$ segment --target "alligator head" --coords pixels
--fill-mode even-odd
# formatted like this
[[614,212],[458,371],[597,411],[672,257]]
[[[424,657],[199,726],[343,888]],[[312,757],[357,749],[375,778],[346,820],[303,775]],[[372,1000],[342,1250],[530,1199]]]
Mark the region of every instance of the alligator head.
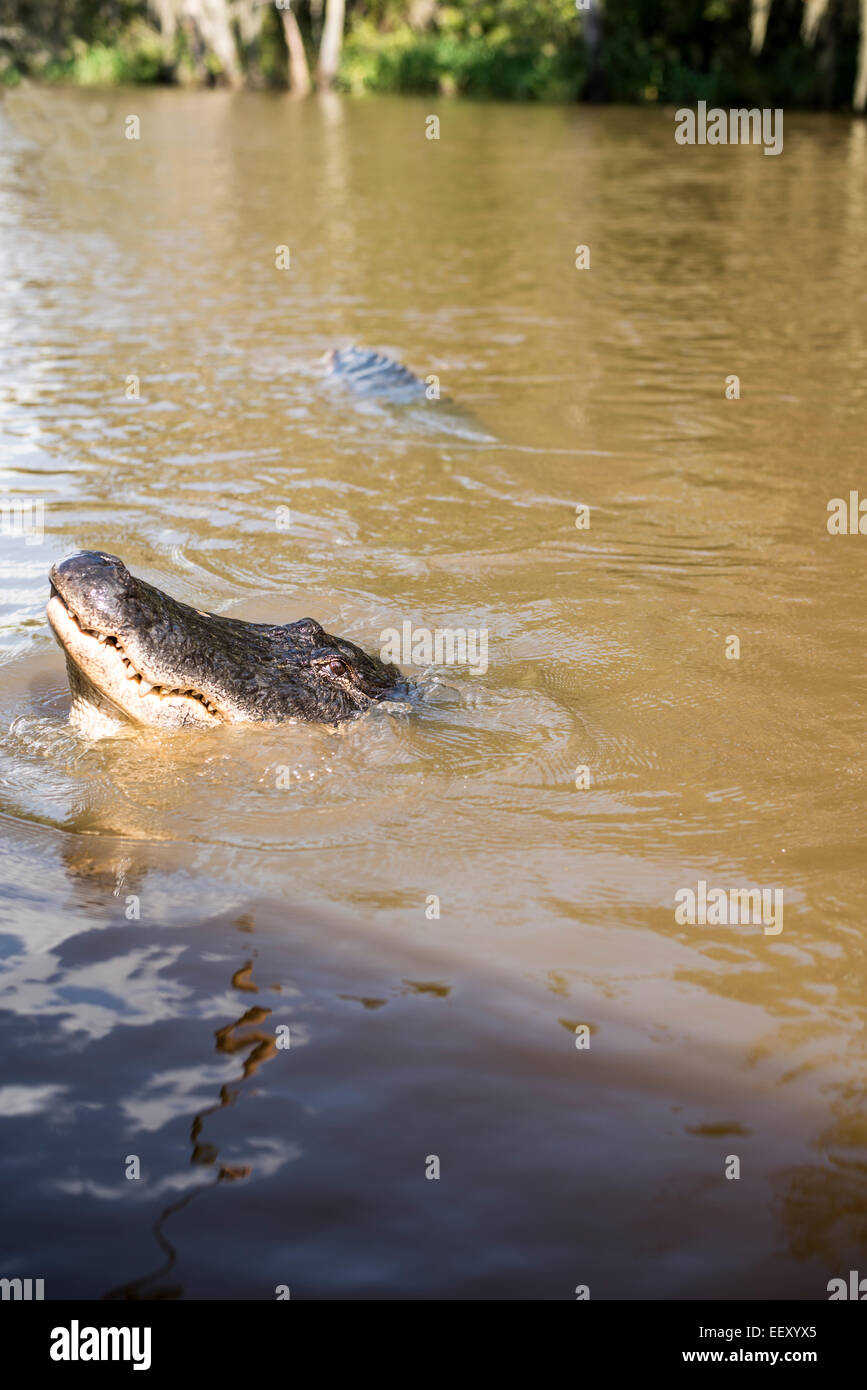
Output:
[[47,615],[55,636],[65,653],[72,698],[71,721],[87,733],[106,733],[125,721],[147,726],[212,728],[227,723],[279,723],[290,719],[334,723],[350,718],[378,701],[403,698],[409,691],[397,668],[370,656],[350,642],[331,636],[311,618],[280,626],[250,623],[194,609],[131,575],[119,558],[100,552],[80,552],[53,567]]

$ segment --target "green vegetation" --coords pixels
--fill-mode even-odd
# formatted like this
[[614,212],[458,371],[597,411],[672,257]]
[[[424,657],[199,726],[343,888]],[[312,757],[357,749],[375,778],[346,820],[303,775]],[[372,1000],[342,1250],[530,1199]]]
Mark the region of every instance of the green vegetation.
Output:
[[[859,43],[859,0],[817,0],[824,10],[817,33],[810,41],[804,34],[805,14],[818,9],[816,0],[681,0],[609,0],[605,6],[605,41],[600,58],[605,89],[614,101],[658,100],[676,104],[692,104],[700,99],[725,107],[741,104],[844,107],[852,103]],[[753,21],[758,8],[769,14],[762,44],[750,45],[756,33]]]
[[401,13],[406,6],[390,5],[371,6],[353,22],[346,39],[340,84],[352,90],[461,93],[475,96],[563,101],[579,99],[583,95],[587,77],[587,60],[581,15],[577,15],[574,0],[499,0],[495,3],[468,3],[432,8],[431,22],[422,29],[410,27]]
[[162,41],[159,33],[140,21],[135,21],[111,43],[98,41],[89,45],[77,38],[72,41],[68,75],[71,80],[81,85],[94,86],[153,82],[160,79],[164,66]]
[[[726,107],[743,103],[841,108],[867,103],[867,11],[864,0],[449,0],[346,0],[345,24],[340,0],[265,0],[107,0],[0,0],[0,81],[15,82],[24,77],[99,85],[157,82],[294,87],[299,94],[312,87],[318,58],[318,83],[354,92],[416,92],[549,101],[597,100],[693,103],[700,98]],[[321,42],[331,13],[331,39]]]

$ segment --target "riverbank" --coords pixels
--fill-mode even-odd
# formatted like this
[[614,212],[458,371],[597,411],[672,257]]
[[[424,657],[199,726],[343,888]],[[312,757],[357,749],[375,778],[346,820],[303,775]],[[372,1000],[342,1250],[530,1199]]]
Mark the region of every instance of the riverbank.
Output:
[[[766,32],[758,45],[748,0],[717,0],[712,4],[686,2],[673,17],[658,14],[660,6],[617,0],[583,14],[568,0],[522,0],[521,4],[428,6],[424,22],[385,2],[350,10],[335,85],[346,92],[424,94],[564,103],[583,101],[731,105],[840,109],[859,105],[859,15],[856,3],[827,9],[813,34],[805,25],[802,3],[779,0],[771,7]],[[243,18],[219,38],[202,32],[187,18],[161,30],[145,4],[127,3],[109,20],[81,0],[66,28],[39,18],[0,27],[0,83],[13,86],[25,79],[99,87],[133,84],[286,88],[290,81],[285,18],[275,6],[242,6]],[[295,29],[311,74],[316,67],[322,28],[315,6],[296,5],[299,15]]]

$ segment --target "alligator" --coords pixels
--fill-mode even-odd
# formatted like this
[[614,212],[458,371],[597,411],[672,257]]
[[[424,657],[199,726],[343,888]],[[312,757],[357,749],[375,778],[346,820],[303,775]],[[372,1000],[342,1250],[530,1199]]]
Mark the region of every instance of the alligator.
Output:
[[383,701],[405,699],[411,690],[397,667],[369,655],[351,642],[330,635],[311,617],[282,625],[256,624],[192,608],[133,575],[116,555],[84,550],[52,567],[47,618],[65,655],[72,702],[69,721],[82,732],[97,737],[117,731],[126,724],[175,728],[213,728],[226,724],[278,724],[289,720],[337,724]]
[[357,394],[383,399],[393,404],[409,404],[426,400],[426,386],[412,371],[388,356],[371,350],[353,346],[347,348],[328,351],[323,360],[328,369],[328,377],[333,378]]
[[327,369],[325,379],[327,384],[347,389],[366,401],[392,406],[421,407],[405,413],[415,424],[438,433],[477,443],[491,444],[498,442],[472,414],[447,398],[428,394],[428,385],[409,369],[388,355],[356,346],[328,351],[322,359]]

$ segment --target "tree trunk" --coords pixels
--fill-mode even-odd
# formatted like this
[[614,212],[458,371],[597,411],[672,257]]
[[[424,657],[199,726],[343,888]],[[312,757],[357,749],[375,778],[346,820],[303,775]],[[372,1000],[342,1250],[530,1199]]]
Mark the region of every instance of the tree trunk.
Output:
[[802,35],[805,42],[808,46],[812,46],[815,42],[821,23],[829,7],[830,0],[805,0],[802,28]]
[[764,44],[771,5],[771,0],[752,0],[751,15],[751,49],[754,54],[761,53]]
[[300,98],[308,95],[312,86],[307,59],[300,30],[294,13],[291,8],[282,8],[279,10],[289,57],[289,82],[292,95]]
[[319,86],[328,88],[333,86],[338,72],[343,38],[345,7],[345,0],[327,0],[325,22],[322,36],[317,73]]
[[224,76],[231,86],[238,87],[244,82],[226,0],[184,0],[183,10],[195,23],[206,45],[219,60]]
[[860,9],[860,30],[858,68],[853,103],[855,111],[864,112],[867,107],[867,0],[861,0]]

